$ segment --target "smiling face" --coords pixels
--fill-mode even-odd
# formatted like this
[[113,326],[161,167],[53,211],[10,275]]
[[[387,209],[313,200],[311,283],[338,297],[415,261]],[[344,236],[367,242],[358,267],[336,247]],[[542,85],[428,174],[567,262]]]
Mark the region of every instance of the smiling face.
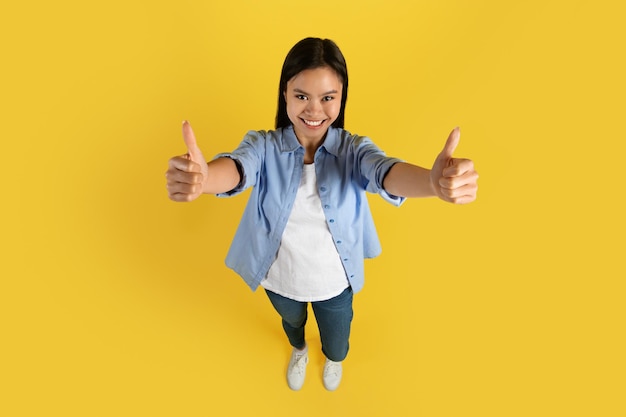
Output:
[[287,114],[294,127],[297,138],[304,145],[319,144],[323,139],[328,129],[337,118],[341,109],[342,83],[336,72],[328,67],[322,67],[302,71],[288,81],[284,94],[286,102]]

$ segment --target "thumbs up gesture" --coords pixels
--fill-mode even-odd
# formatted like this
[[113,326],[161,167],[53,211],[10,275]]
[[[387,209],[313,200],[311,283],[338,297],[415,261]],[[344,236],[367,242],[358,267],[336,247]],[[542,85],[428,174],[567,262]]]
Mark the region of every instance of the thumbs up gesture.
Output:
[[170,158],[168,169],[166,173],[167,187],[169,198],[174,201],[185,202],[193,201],[203,193],[207,185],[208,177],[208,167],[205,158],[197,145],[195,135],[188,121],[184,121],[182,128],[183,138],[187,148],[187,154]]
[[451,132],[441,153],[437,156],[430,173],[430,178],[431,186],[436,195],[441,199],[445,201],[457,204],[464,204],[472,202],[476,199],[478,174],[474,168],[474,163],[468,159],[459,159],[452,156],[460,140],[460,129],[457,127]]

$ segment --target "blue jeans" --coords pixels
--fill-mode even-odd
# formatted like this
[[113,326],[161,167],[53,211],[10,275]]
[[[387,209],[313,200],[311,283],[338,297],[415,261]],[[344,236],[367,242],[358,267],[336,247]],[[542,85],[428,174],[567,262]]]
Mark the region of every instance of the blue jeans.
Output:
[[[319,329],[323,353],[328,359],[338,362],[342,361],[346,358],[349,348],[349,341],[350,329],[353,316],[352,306],[353,294],[352,290],[349,286],[342,294],[329,300],[311,303],[312,307]],[[266,290],[268,297],[276,310],[282,318],[282,324],[291,345],[298,349],[305,348],[305,325],[307,321],[307,309],[308,303],[296,301]]]

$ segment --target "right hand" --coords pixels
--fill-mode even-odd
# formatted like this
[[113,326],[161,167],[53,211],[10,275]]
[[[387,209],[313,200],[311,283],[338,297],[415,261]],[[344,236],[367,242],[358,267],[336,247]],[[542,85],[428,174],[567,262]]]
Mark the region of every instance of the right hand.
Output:
[[197,145],[194,133],[188,121],[184,121],[182,128],[183,138],[187,148],[187,154],[174,157],[169,160],[169,166],[166,174],[168,195],[171,200],[179,202],[189,202],[194,200],[202,194],[207,184],[208,178],[208,167],[205,159],[201,151]]

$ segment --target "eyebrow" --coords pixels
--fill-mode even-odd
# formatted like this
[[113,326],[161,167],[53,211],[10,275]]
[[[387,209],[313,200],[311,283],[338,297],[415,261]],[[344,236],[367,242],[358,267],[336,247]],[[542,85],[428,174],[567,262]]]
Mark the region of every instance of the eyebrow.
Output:
[[[297,88],[294,88],[294,92],[310,96],[311,94]],[[322,94],[322,96],[330,95],[332,94],[336,94],[339,92],[336,90],[332,90]]]

